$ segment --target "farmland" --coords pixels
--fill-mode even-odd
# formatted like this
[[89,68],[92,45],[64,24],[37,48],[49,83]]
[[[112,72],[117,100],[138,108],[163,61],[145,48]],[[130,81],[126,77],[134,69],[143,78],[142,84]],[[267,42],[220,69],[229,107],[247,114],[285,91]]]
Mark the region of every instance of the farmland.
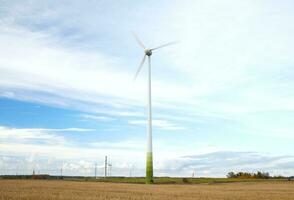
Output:
[[23,200],[35,200],[39,199],[46,200],[52,199],[69,200],[69,199],[73,200],[112,199],[126,199],[130,200],[135,199],[141,200],[150,199],[160,200],[175,199],[194,199],[199,200],[203,199],[208,200],[249,200],[253,199],[266,200],[294,200],[294,182],[282,180],[277,181],[268,180],[270,181],[228,182],[210,182],[194,184],[159,184],[151,185],[127,183],[114,183],[87,181],[52,180],[8,180],[2,179],[0,182],[0,200],[4,200],[9,199],[14,200],[18,199]]

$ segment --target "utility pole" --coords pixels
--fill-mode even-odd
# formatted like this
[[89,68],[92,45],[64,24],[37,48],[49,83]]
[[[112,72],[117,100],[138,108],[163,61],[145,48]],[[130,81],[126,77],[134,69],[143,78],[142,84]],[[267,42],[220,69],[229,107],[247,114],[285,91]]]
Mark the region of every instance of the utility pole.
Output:
[[108,164],[108,168],[109,166],[108,171],[108,176],[111,177],[111,174],[112,164]]
[[107,156],[105,156],[105,170],[104,175],[106,179],[107,176]]
[[95,163],[95,179],[97,179],[97,163]]
[[134,176],[135,167],[136,166],[132,165],[130,167],[129,175],[130,177]]

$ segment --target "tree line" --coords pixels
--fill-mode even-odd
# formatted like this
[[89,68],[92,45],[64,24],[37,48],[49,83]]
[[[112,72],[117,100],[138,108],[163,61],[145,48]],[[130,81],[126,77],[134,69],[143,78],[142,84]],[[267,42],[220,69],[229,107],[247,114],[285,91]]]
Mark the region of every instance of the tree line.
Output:
[[230,172],[227,174],[227,178],[249,178],[262,179],[277,178],[275,179],[282,178],[286,178],[282,176],[272,176],[267,172],[263,172],[259,171],[255,173],[241,172],[233,173],[235,172]]

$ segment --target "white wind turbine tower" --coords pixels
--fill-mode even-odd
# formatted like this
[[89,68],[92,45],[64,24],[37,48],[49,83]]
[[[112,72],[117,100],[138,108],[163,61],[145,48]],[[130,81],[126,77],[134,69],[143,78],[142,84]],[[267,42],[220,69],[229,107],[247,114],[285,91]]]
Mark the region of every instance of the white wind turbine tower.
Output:
[[134,79],[136,79],[138,75],[142,68],[146,58],[147,55],[148,57],[148,100],[147,98],[148,105],[147,109],[148,113],[147,118],[148,122],[147,127],[147,147],[146,168],[146,183],[149,184],[153,183],[153,164],[152,143],[152,113],[151,92],[151,57],[153,50],[154,50],[171,45],[176,43],[178,42],[172,42],[153,48],[146,48],[144,44],[141,41],[136,34],[133,33],[134,36],[138,43],[144,50],[144,55],[142,60],[135,75]]

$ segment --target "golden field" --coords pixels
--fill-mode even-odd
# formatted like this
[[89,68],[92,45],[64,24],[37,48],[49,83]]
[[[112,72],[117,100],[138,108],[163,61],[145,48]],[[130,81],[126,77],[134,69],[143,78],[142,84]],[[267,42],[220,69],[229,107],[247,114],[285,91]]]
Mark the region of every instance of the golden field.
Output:
[[184,185],[170,184],[147,185],[141,184],[113,183],[89,182],[66,181],[58,180],[0,180],[0,200],[85,200],[92,200],[96,199],[109,200],[136,200],[134,199],[143,200],[151,199],[160,200],[186,200],[184,199],[195,200],[294,200],[294,181],[279,181],[257,182],[222,183],[212,184],[188,184]]

